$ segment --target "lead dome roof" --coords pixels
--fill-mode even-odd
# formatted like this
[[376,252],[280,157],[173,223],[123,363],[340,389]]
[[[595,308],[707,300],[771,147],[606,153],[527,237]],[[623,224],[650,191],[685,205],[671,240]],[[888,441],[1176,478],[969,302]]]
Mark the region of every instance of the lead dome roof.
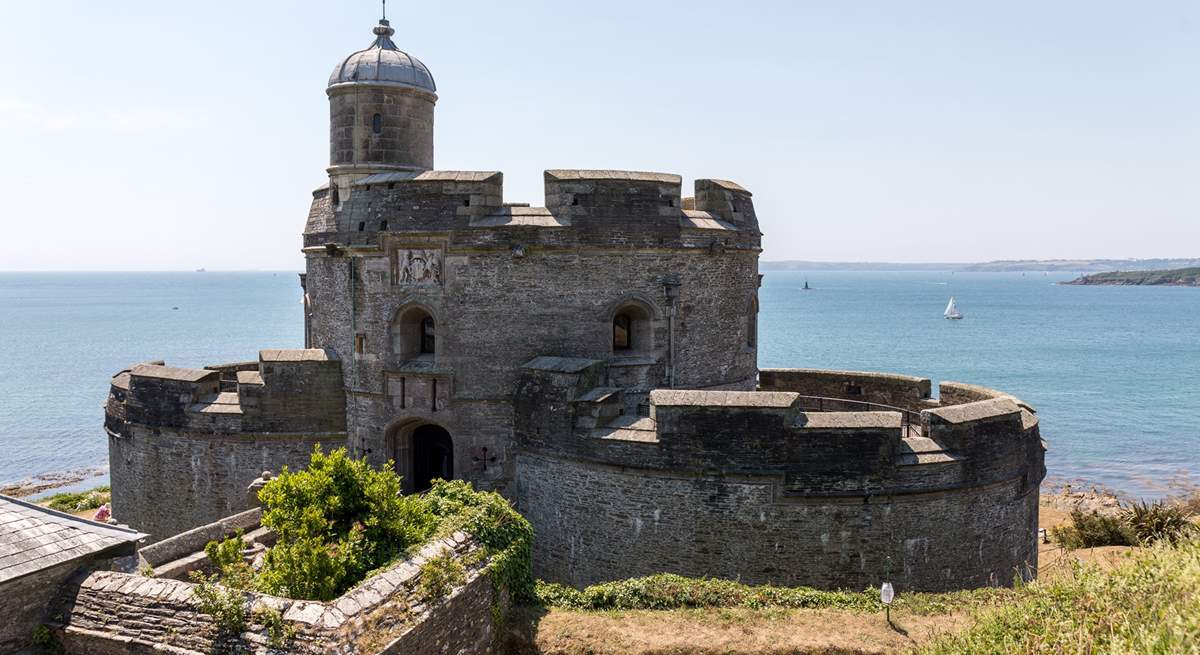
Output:
[[402,86],[436,93],[436,85],[429,69],[419,60],[400,50],[391,39],[395,31],[384,18],[373,30],[376,40],[371,46],[347,56],[334,70],[328,82],[329,87],[341,84],[364,84]]

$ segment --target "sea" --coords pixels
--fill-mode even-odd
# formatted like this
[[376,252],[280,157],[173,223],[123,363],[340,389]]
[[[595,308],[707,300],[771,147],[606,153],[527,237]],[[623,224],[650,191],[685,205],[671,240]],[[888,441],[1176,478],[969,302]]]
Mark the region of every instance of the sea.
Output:
[[[923,376],[943,380],[980,384],[1013,393],[1037,409],[1047,450],[1049,480],[1109,488],[1136,497],[1155,499],[1200,482],[1200,288],[1075,286],[1057,284],[1075,276],[1061,273],[1003,273],[804,271],[766,272],[760,293],[760,367],[803,367],[895,372]],[[303,346],[301,293],[296,272],[189,272],[185,273],[0,273],[0,486],[42,474],[82,470],[94,472],[82,485],[103,483],[107,458],[102,409],[111,376],[134,363],[161,359],[172,365],[193,366],[256,359],[259,348]],[[965,318],[955,322],[941,316],[952,294]]]

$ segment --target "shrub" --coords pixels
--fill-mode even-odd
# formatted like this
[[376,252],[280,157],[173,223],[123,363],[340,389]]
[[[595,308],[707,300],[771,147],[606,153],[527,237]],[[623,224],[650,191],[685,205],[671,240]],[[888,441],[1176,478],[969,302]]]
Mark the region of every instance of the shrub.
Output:
[[220,635],[229,636],[241,633],[245,628],[249,604],[245,591],[220,584],[216,576],[209,577],[198,571],[194,571],[189,574],[195,585],[193,592],[198,602],[200,611],[212,618]]
[[1180,505],[1157,502],[1150,504],[1143,502],[1137,502],[1123,509],[1120,516],[1130,527],[1137,541],[1142,544],[1147,545],[1162,540],[1175,543],[1192,532],[1195,526],[1191,521],[1190,512]]
[[111,496],[110,486],[101,486],[89,491],[81,492],[67,492],[51,495],[45,499],[46,505],[52,509],[68,513],[73,513],[96,509],[106,503],[110,502]]
[[262,608],[254,612],[253,618],[265,628],[267,635],[267,643],[270,648],[277,650],[286,651],[295,636],[296,631],[295,627],[285,622],[280,611],[272,608]]
[[260,491],[259,497],[263,504],[262,524],[278,534],[278,544],[267,552],[258,580],[259,590],[298,599],[330,600],[363,579],[368,572],[386,564],[428,538],[436,526],[435,519],[419,496],[401,496],[401,480],[390,464],[378,470],[372,469],[365,459],[356,460],[349,457],[344,448],[325,455],[317,445],[307,469],[297,472],[283,471]]
[[861,593],[817,590],[803,587],[750,586],[730,580],[690,578],[673,574],[658,574],[651,576],[604,583],[590,586],[581,591],[561,585],[539,582],[537,586],[537,600],[544,605],[587,610],[662,610],[710,607],[759,607],[873,609],[880,607],[877,591]]
[[34,651],[40,655],[60,655],[65,652],[61,643],[53,631],[47,626],[43,624],[39,624],[32,629],[31,641]]
[[534,583],[532,573],[532,551],[533,529],[530,523],[513,508],[500,494],[476,491],[470,483],[461,480],[451,481],[437,480],[422,499],[431,514],[439,520],[439,534],[447,534],[461,530],[471,535],[483,545],[486,557],[490,559],[488,571],[495,585],[505,587],[517,603],[531,602],[534,598]]
[[418,592],[421,598],[427,601],[441,599],[456,587],[464,582],[466,578],[466,572],[464,566],[454,557],[453,553],[446,552],[425,562],[420,569],[420,575],[418,583]]
[[1106,515],[1095,512],[1086,513],[1078,509],[1071,512],[1071,524],[1057,527],[1051,529],[1052,538],[1068,549],[1087,548],[1107,546],[1133,546],[1137,541],[1133,531],[1121,516]]

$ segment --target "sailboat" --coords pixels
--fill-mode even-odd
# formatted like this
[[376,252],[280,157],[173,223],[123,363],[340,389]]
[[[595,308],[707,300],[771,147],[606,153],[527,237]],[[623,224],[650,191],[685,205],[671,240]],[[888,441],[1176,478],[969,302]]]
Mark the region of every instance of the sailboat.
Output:
[[963,319],[964,317],[959,311],[956,304],[955,298],[952,296],[949,301],[944,313],[944,317],[947,319],[955,319],[953,320]]

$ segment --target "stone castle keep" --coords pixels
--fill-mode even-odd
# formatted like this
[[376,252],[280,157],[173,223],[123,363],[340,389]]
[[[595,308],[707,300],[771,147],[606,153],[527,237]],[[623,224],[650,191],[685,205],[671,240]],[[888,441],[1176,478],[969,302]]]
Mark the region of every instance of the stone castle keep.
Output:
[[751,193],[734,182],[700,178],[686,195],[679,175],[605,170],[546,170],[544,208],[505,202],[501,172],[435,170],[433,130],[437,88],[426,65],[396,48],[386,19],[374,29],[375,43],[338,64],[330,79],[330,182],[315,191],[303,236],[305,349],[260,351],[257,361],[184,369],[149,362],[115,375],[106,408],[115,517],[158,540],[248,509],[247,487],[264,471],[304,467],[314,445],[347,448],[379,465],[393,460],[408,492],[420,492],[435,478],[465,479],[508,496],[535,527],[534,567],[538,577],[578,585],[659,572],[738,578],[745,582],[861,589],[889,578],[902,590],[945,590],[1000,584],[1035,573],[1038,500],[1044,452],[1035,411],[1011,395],[971,385],[942,382],[934,400],[930,380],[898,375],[757,367],[758,261],[762,239]]

